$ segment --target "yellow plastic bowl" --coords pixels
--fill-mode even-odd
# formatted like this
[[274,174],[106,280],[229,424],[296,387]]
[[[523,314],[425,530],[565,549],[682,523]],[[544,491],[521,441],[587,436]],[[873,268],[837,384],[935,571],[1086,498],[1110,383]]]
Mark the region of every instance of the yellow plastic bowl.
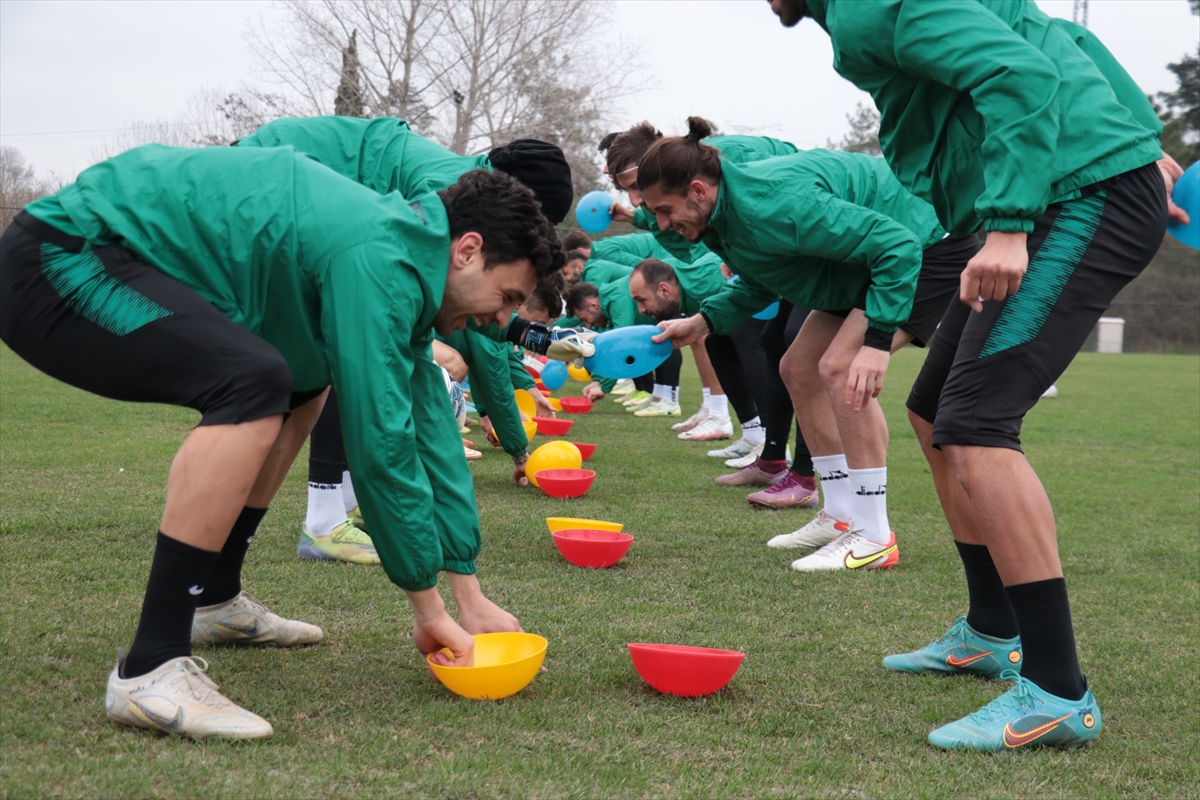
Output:
[[552,517],[546,519],[551,534],[562,530],[572,530],[576,529],[591,530],[600,530],[618,532],[623,532],[623,524],[589,519]]
[[516,389],[514,392],[515,400],[519,410],[525,419],[531,419],[537,415],[537,407],[533,397],[526,389]]
[[[546,638],[530,633],[491,633],[475,635],[474,667],[448,667],[433,663],[431,653],[426,661],[437,678],[451,691],[466,698],[498,700],[513,695],[532,682],[542,665],[548,644]],[[443,650],[448,656],[449,650]]]
[[[537,424],[532,421],[522,421],[522,425],[526,434],[527,441],[532,442],[535,434],[537,433]],[[498,431],[496,432],[497,440],[501,440]]]
[[561,402],[559,399],[551,397],[546,397],[551,406],[556,412],[560,412],[563,410]]

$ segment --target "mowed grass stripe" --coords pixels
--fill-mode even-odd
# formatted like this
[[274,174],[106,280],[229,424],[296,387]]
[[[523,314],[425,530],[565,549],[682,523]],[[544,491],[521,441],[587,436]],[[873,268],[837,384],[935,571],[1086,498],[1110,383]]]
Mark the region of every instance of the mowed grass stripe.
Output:
[[[247,559],[246,587],[276,610],[323,625],[329,638],[310,650],[202,650],[226,694],[274,722],[276,737],[254,745],[201,744],[113,727],[103,716],[104,681],[117,649],[134,633],[171,456],[196,419],[191,411],[107,402],[51,381],[5,350],[0,351],[0,547],[5,587],[0,659],[6,679],[0,783],[7,796],[287,797],[384,795],[449,797],[909,795],[1182,796],[1200,784],[1197,629],[1200,501],[1200,359],[1177,356],[1080,356],[1059,383],[1061,398],[1039,404],[1025,422],[1024,445],[1054,502],[1084,668],[1105,714],[1106,733],[1090,751],[981,756],[938,753],[923,743],[927,731],[992,699],[1003,687],[982,680],[894,676],[879,666],[882,655],[925,645],[966,609],[961,568],[902,404],[924,354],[911,348],[895,356],[882,400],[891,428],[889,495],[902,561],[892,574],[797,575],[786,567],[796,553],[768,550],[763,542],[808,520],[812,512],[754,511],[742,491],[711,485],[724,466],[704,454],[713,445],[679,442],[665,420],[635,420],[608,399],[577,421],[569,439],[598,443],[596,484],[584,499],[556,500],[510,485],[510,460],[491,447],[474,467],[485,538],[480,568],[485,591],[550,642],[545,671],[523,692],[501,703],[462,701],[431,681],[406,635],[411,620],[403,596],[376,568],[298,562],[294,550],[304,512],[305,463],[292,471]],[[686,643],[744,650],[748,658],[729,688],[707,699],[685,700],[658,695],[635,676],[623,645],[632,641]],[[619,519],[637,539],[626,558],[610,571],[579,570],[561,560],[544,526],[546,515]],[[689,358],[684,377],[685,414],[695,409],[699,384]]]

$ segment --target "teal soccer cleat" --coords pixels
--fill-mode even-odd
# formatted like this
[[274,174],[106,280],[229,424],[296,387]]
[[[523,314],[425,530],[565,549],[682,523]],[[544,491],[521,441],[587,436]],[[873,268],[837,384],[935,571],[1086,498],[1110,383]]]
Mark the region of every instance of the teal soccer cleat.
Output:
[[1004,671],[1019,672],[1022,659],[1020,638],[1000,639],[979,633],[968,624],[965,617],[959,617],[942,638],[912,653],[886,656],[882,665],[889,670],[917,674],[929,673],[950,674],[977,674],[998,680]]
[[1012,688],[973,714],[934,730],[928,737],[929,742],[938,748],[995,752],[1045,746],[1076,747],[1089,745],[1100,733],[1102,726],[1100,710],[1089,689],[1081,699],[1073,701],[1052,695],[1012,670],[1007,670],[999,677],[1017,682]]

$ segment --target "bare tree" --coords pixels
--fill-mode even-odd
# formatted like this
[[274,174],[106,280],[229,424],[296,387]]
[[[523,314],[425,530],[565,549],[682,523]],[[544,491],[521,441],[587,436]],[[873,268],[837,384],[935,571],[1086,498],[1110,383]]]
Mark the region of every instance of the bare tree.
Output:
[[603,32],[611,22],[611,0],[363,0],[306,2],[285,0],[290,19],[284,27],[272,29],[260,20],[248,36],[260,66],[268,77],[292,89],[315,114],[337,108],[338,86],[346,76],[347,54],[353,48],[366,116],[398,116],[407,119],[413,128],[459,153],[478,152],[517,137],[548,139],[562,145],[579,176],[578,187],[588,189],[599,183],[595,147],[612,106],[627,93],[625,79],[635,67],[624,44],[600,53]]
[[38,178],[32,165],[28,164],[22,154],[17,148],[5,145],[0,147],[0,232],[5,230],[22,207],[44,195],[54,192],[61,186],[61,181],[53,177],[46,179]]
[[876,109],[860,101],[854,112],[846,115],[851,130],[837,143],[827,139],[826,148],[878,156],[882,155],[879,139],[880,116]]

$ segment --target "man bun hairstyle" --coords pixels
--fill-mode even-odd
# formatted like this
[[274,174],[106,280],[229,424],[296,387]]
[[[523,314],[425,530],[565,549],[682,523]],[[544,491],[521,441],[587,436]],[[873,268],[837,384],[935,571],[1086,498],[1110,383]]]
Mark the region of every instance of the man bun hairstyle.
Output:
[[[662,138],[663,134],[647,121],[642,121],[628,130],[618,134],[609,134],[601,144],[601,149],[606,151],[606,165],[610,178],[616,181],[617,173],[639,165],[640,160],[649,147]],[[603,142],[608,142],[606,147]]]
[[578,317],[577,311],[582,308],[589,299],[594,298],[599,298],[599,289],[593,284],[586,282],[580,282],[573,287],[567,296],[566,301],[567,313]]
[[485,269],[525,259],[531,262],[541,285],[565,266],[565,252],[558,240],[553,227],[542,214],[540,206],[532,191],[515,178],[503,172],[478,169],[463,174],[456,183],[438,193],[446,210],[452,240],[470,232],[481,235]]
[[681,137],[666,137],[655,142],[640,159],[638,177],[639,187],[643,190],[656,185],[666,192],[679,195],[686,194],[688,186],[694,180],[703,179],[716,184],[721,178],[720,151],[700,141],[712,134],[711,125],[701,117],[688,117],[688,135]]
[[678,281],[674,268],[669,264],[656,258],[647,258],[638,264],[631,274],[638,274],[648,286],[654,287],[663,282],[671,283],[678,285]]

